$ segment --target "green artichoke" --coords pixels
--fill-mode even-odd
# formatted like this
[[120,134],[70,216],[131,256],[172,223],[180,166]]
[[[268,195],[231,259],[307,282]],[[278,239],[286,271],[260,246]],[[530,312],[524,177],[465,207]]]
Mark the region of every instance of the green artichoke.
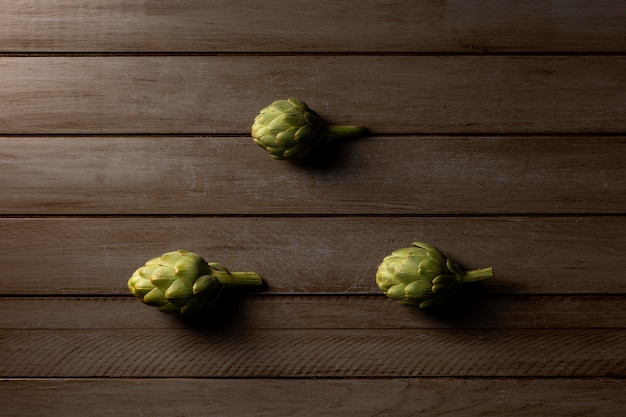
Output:
[[261,110],[255,119],[251,129],[252,136],[255,143],[269,152],[274,159],[289,159],[294,160],[306,158],[313,150],[326,144],[336,138],[355,138],[365,135],[365,128],[356,126],[339,126],[327,125],[318,114],[313,111],[303,102],[293,98],[285,100],[278,100]]
[[414,242],[412,247],[397,249],[387,256],[379,266],[376,275],[376,281],[380,289],[390,298],[397,299],[400,304],[407,305],[415,305],[425,309],[441,305],[447,302],[461,284],[493,278],[493,272],[491,267],[475,270],[465,271],[445,254],[430,244],[418,242]]
[[182,250],[178,250],[150,260],[134,272],[128,282],[128,287],[132,294],[145,304],[157,307],[161,312],[191,314],[206,310],[213,306],[218,299],[224,288],[242,286],[259,286],[262,282],[260,276],[253,272],[231,272],[223,266],[215,262],[208,263],[201,257],[194,253]]

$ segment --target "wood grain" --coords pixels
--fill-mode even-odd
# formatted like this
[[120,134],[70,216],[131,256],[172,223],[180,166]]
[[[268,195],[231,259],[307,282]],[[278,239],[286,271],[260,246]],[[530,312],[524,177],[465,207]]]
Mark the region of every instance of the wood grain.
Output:
[[412,416],[417,412],[421,415],[452,415],[460,417],[487,416],[527,416],[548,415],[558,417],[584,416],[613,417],[620,414],[624,406],[624,380],[616,379],[456,379],[450,378],[400,379],[180,379],[151,379],[0,380],[0,401],[7,416],[40,417],[43,409],[48,417],[65,417],[69,414],[85,416],[165,415],[179,412],[187,417],[212,415],[225,417],[254,416],[311,416],[325,417],[350,415],[369,416]]
[[536,377],[625,377],[626,369],[623,354],[626,347],[626,330],[602,329],[484,329],[476,330],[454,329],[379,329],[374,332],[363,329],[313,329],[299,330],[227,329],[220,331],[197,329],[169,329],[165,331],[143,330],[138,323],[125,329],[105,330],[0,330],[0,377],[24,378],[57,377],[242,377],[251,378],[284,377],[369,377]]
[[0,218],[0,242],[4,266],[0,287],[3,294],[127,294],[126,282],[131,273],[147,260],[171,250],[184,249],[199,253],[210,261],[217,261],[236,271],[255,271],[262,276],[269,292],[286,294],[330,294],[379,293],[374,280],[376,268],[382,259],[394,249],[409,246],[416,240],[429,242],[439,247],[467,269],[493,266],[495,278],[478,286],[492,293],[517,294],[624,294],[623,273],[626,261],[625,216],[578,217],[386,217],[295,217],[160,218]]
[[357,3],[326,0],[317,1],[314,8],[305,0],[283,0],[267,2],[260,12],[258,2],[222,0],[216,1],[178,0],[175,6],[164,0],[137,1],[123,0],[58,0],[32,3],[24,0],[4,1],[1,13],[0,42],[3,52],[304,52],[580,52],[624,52],[626,43],[622,26],[626,16],[626,8],[621,2],[584,0],[573,3],[541,0],[526,1],[521,4],[504,1],[482,5],[470,4],[461,0],[441,2],[435,1],[421,1],[418,5],[410,1],[383,2],[368,0]]
[[[475,4],[463,1],[331,1],[278,0],[262,4],[248,0],[52,0],[41,2],[6,0],[0,8],[0,344],[0,400],[2,416],[132,415],[411,416],[415,415],[494,416],[619,416],[625,407],[626,295],[623,284],[626,267],[626,54],[626,5],[608,0],[537,0]],[[236,270],[253,270],[262,275],[265,287],[228,296],[215,311],[191,319],[162,314],[132,298],[125,285],[131,272],[150,258],[183,247]],[[434,243],[468,269],[493,266],[495,279],[466,287],[450,310],[429,312],[403,307],[381,294],[373,277],[383,256],[416,240]],[[249,126],[259,110],[277,98],[300,97],[330,123],[366,125],[370,137],[334,145],[307,164],[278,163],[251,143]]]
[[0,168],[4,176],[0,186],[0,214],[355,214],[382,214],[599,213],[624,213],[626,188],[626,137],[467,137],[411,136],[369,138],[330,147],[325,154],[306,166],[273,160],[247,137],[0,137]]
[[208,332],[226,329],[368,329],[372,331],[379,329],[479,329],[580,329],[585,328],[626,329],[626,297],[622,295],[614,296],[556,296],[552,295],[530,296],[487,296],[476,291],[466,291],[464,296],[456,299],[454,305],[444,311],[429,312],[401,306],[382,295],[308,296],[236,296],[232,294],[224,299],[216,309],[196,317],[184,317],[162,314],[131,297],[23,297],[0,298],[3,313],[0,317],[0,328],[9,330],[44,329],[127,329],[130,323],[141,323],[141,328],[167,332],[172,329],[191,328],[204,329]]
[[556,133],[563,132],[596,133],[626,131],[623,107],[626,100],[626,56],[254,56],[238,56],[4,57],[0,58],[0,134],[53,134],[198,133],[247,134],[258,111],[276,99],[298,97],[306,102],[330,123],[363,125],[374,133]]

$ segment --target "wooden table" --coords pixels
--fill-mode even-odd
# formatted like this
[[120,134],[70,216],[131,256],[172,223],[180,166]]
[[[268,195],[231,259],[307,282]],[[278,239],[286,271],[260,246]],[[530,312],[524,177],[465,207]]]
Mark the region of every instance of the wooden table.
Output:
[[[626,174],[626,4],[608,0],[499,2],[433,1],[324,1],[6,0],[0,8],[0,266],[0,415],[5,416],[414,416],[619,416],[626,405]],[[175,249],[188,249],[236,270],[259,272],[267,286],[232,297],[211,316],[188,320],[161,313],[135,300],[125,286],[131,273],[150,258]],[[468,287],[450,310],[429,313],[396,304],[380,292],[373,277],[383,256],[416,240],[435,244],[467,268],[494,267],[495,279]],[[300,97],[330,123],[366,125],[369,136],[331,146],[323,156],[303,164],[274,160],[250,140],[250,126],[257,112],[273,100]]]

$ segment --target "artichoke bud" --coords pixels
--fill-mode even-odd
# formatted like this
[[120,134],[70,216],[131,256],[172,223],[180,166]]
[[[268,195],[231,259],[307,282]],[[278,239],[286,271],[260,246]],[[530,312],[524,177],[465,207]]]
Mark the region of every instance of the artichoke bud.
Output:
[[389,297],[404,305],[415,305],[425,309],[438,306],[446,303],[462,283],[473,282],[493,278],[493,272],[491,267],[476,270],[466,271],[445,254],[430,244],[418,242],[414,242],[412,247],[397,249],[384,258],[376,273],[376,282],[380,289]]
[[274,159],[288,159],[295,160],[305,158],[315,149],[326,144],[336,138],[355,138],[365,135],[365,128],[357,126],[335,126],[326,124],[319,115],[312,110],[303,102],[293,98],[285,100],[278,100],[261,110],[255,119],[251,129],[253,139],[256,144],[269,152]]
[[161,312],[188,314],[192,314],[209,309],[215,304],[224,288],[228,287],[251,286],[260,286],[262,281],[259,275],[253,272],[231,272],[226,268],[215,262],[209,263],[197,254],[182,250],[178,250],[147,261],[144,266],[137,269],[128,280],[128,287],[131,293],[144,303],[158,308]]

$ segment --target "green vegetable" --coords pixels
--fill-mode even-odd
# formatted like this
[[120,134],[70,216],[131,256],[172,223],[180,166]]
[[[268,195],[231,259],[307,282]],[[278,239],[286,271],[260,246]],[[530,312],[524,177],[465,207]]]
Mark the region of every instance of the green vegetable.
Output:
[[378,268],[376,275],[376,281],[380,289],[390,298],[397,299],[400,304],[407,305],[415,305],[425,309],[441,305],[448,301],[461,284],[493,278],[493,272],[491,267],[475,270],[465,271],[445,254],[433,246],[426,243],[414,242],[412,247],[398,249],[385,258]]
[[218,299],[223,289],[227,287],[250,286],[259,286],[262,282],[260,276],[253,272],[231,272],[223,266],[217,263],[208,263],[201,257],[194,253],[182,250],[178,250],[147,261],[144,266],[137,269],[128,281],[128,287],[132,294],[145,304],[157,307],[161,312],[191,314],[206,310],[213,306]]
[[315,149],[324,145],[334,139],[341,138],[355,138],[365,135],[365,128],[356,126],[335,126],[326,124],[321,117],[300,100],[292,98],[286,100],[278,100],[261,110],[255,119],[251,129],[252,136],[255,143],[269,152],[274,159],[289,159],[293,160],[305,158]]

